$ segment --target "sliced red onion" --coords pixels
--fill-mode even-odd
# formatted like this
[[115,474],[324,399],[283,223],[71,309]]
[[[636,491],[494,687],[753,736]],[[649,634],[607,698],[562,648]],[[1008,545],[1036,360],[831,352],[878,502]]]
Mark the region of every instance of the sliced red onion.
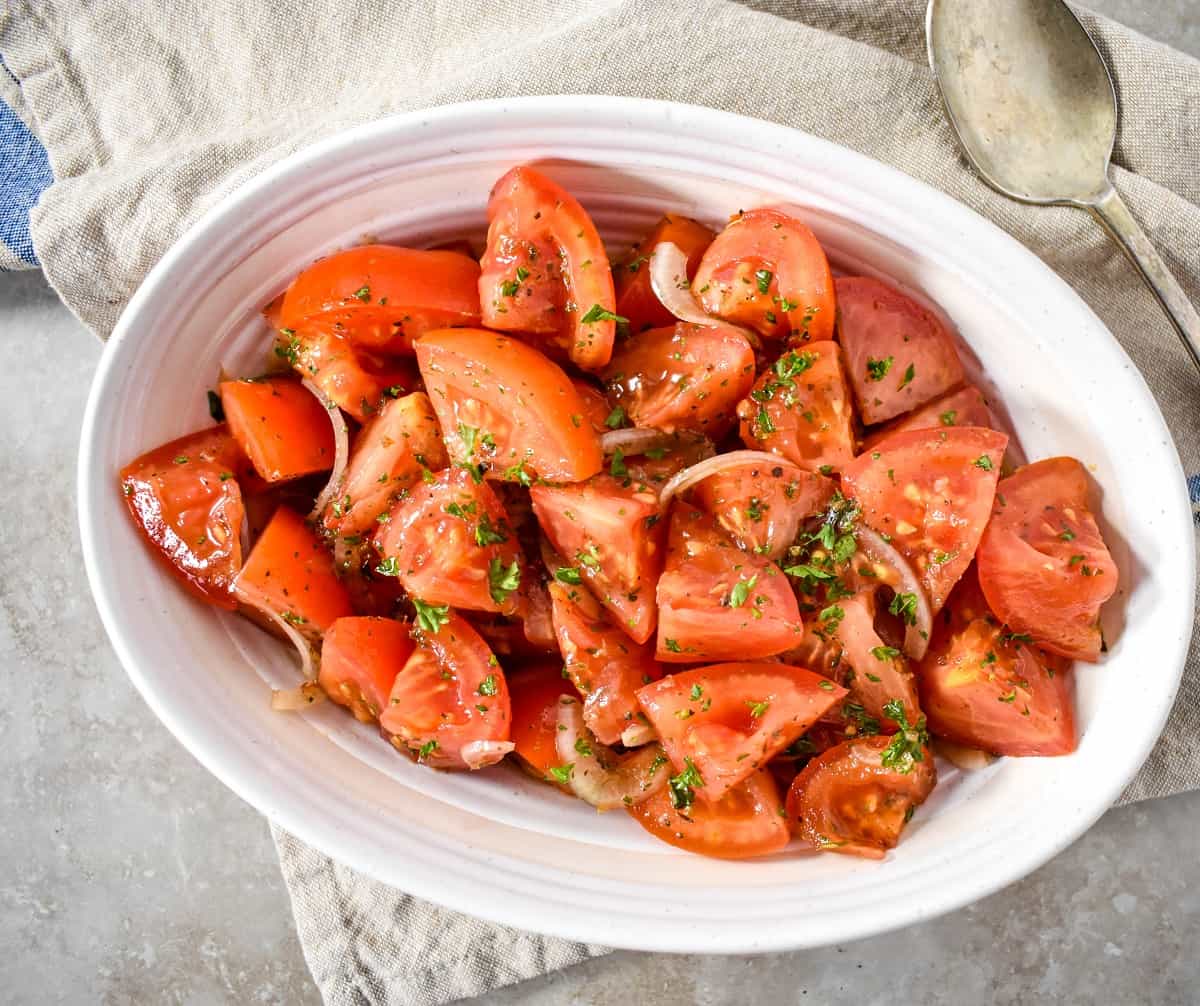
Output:
[[660,491],[660,505],[665,507],[675,495],[682,493],[699,482],[730,467],[751,463],[770,465],[780,464],[782,459],[777,455],[762,451],[748,450],[738,450],[707,458],[679,472],[666,482]]
[[469,769],[475,770],[498,763],[509,753],[515,749],[515,744],[510,741],[479,740],[466,743],[460,751],[462,759]]
[[660,744],[648,744],[635,752],[620,756],[599,742],[584,723],[582,706],[575,698],[563,697],[560,701],[557,720],[556,750],[562,765],[569,765],[568,785],[576,796],[602,811],[637,805],[665,787],[669,774],[666,757]]
[[677,442],[676,436],[653,428],[628,428],[607,432],[598,437],[604,455],[613,455],[618,448],[625,455],[640,455],[651,449],[661,446],[669,447]]
[[319,400],[328,413],[333,428],[335,447],[334,461],[329,479],[316,500],[313,508],[309,515],[309,520],[315,522],[320,520],[326,507],[336,498],[343,484],[349,455],[349,439],[348,428],[344,417],[339,408],[314,384],[306,379],[300,383]]
[[292,644],[300,658],[302,674],[307,681],[316,681],[319,669],[319,660],[311,643],[300,633],[298,629],[279,614],[267,606],[247,603],[246,605],[267,618]]
[[977,771],[987,767],[996,760],[996,756],[985,751],[940,738],[934,738],[932,744],[934,752],[964,771]]
[[324,701],[327,697],[324,691],[316,682],[308,681],[294,689],[272,690],[271,709],[278,711],[299,711]]
[[706,327],[727,327],[741,332],[756,350],[763,344],[757,332],[710,315],[700,306],[691,290],[687,277],[687,256],[678,246],[670,242],[663,242],[656,246],[649,259],[649,275],[653,291],[663,307],[680,321]]
[[628,748],[640,747],[657,739],[657,733],[649,724],[641,723],[633,723],[622,732],[620,740],[623,745]]
[[858,546],[874,561],[890,567],[896,572],[899,582],[895,593],[908,593],[917,597],[914,624],[905,623],[904,653],[913,660],[920,660],[926,652],[932,630],[932,612],[924,588],[907,560],[875,531],[861,523],[854,529]]

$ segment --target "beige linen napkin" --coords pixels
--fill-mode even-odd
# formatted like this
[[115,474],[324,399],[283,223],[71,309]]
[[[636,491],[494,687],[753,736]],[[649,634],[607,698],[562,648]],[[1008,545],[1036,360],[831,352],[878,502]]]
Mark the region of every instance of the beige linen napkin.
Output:
[[[394,112],[467,99],[524,94],[607,93],[663,98],[717,107],[787,124],[859,150],[930,183],[984,214],[1028,245],[1075,287],[1120,340],[1146,376],[1173,431],[1188,474],[1200,473],[1200,422],[1196,377],[1157,305],[1097,225],[1078,210],[1021,206],[991,192],[966,169],[947,128],[924,55],[923,0],[746,0],[563,0],[374,0],[346,5],[336,0],[214,0],[201,4],[156,0],[6,0],[0,2],[0,53],[21,84],[26,115],[48,150],[56,179],[31,217],[34,245],[50,281],[75,313],[104,338],[143,276],[188,225],[232,189],[287,153],[342,128]],[[524,934],[444,911],[364,878],[278,831],[275,836],[306,956],[327,1003],[430,1004],[470,995],[605,952],[600,948]],[[1122,105],[1114,182],[1194,300],[1200,302],[1200,63],[1083,11],[1115,74]],[[1122,799],[1134,801],[1200,786],[1200,656],[1194,642],[1180,698],[1157,750]]]

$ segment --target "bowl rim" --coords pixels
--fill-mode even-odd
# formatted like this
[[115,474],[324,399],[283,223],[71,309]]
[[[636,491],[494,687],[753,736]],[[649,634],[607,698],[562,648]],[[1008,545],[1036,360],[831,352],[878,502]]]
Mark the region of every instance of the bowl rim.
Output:
[[[185,716],[134,657],[122,620],[120,600],[109,587],[102,548],[105,530],[97,523],[91,497],[102,482],[110,492],[111,472],[97,470],[93,445],[101,438],[106,389],[141,314],[148,310],[190,258],[198,257],[223,225],[234,223],[240,207],[272,189],[295,180],[313,164],[364,141],[397,136],[417,126],[467,124],[514,109],[586,117],[587,111],[669,122],[678,129],[703,129],[713,135],[731,136],[750,131],[758,148],[773,143],[785,149],[803,145],[858,173],[870,173],[898,197],[935,205],[941,220],[963,228],[1027,270],[1032,269],[1098,331],[1092,353],[1127,372],[1130,387],[1138,390],[1147,415],[1157,420],[1164,442],[1174,448],[1174,442],[1149,388],[1114,337],[1076,292],[1044,262],[1003,230],[951,196],[870,157],[790,127],[705,107],[657,100],[596,95],[560,95],[471,101],[389,116],[334,134],[291,154],[222,197],[178,238],[144,279],[120,316],[94,375],[83,419],[78,466],[78,509],[83,556],[91,590],[104,627],[124,669],[158,718],[212,774],[278,825],[330,856],[413,894],[488,920],[573,939],[641,949],[730,953],[793,949],[842,941],[887,931],[959,908],[1023,878],[1077,839],[1107,810],[1137,772],[1157,740],[1179,689],[1191,630],[1170,641],[1169,663],[1175,670],[1172,686],[1153,698],[1146,728],[1117,770],[1106,777],[1049,842],[996,861],[932,903],[884,910],[867,922],[844,915],[817,939],[786,929],[749,940],[716,932],[671,931],[661,934],[644,927],[598,926],[576,910],[540,913],[498,898],[479,898],[478,877],[450,886],[436,872],[447,860],[431,851],[426,861],[430,869],[384,870],[356,835],[285,800],[270,799],[263,784],[203,744]],[[1172,469],[1179,491],[1163,493],[1166,519],[1185,540],[1192,529],[1192,514],[1176,449]],[[1195,592],[1195,564],[1192,549],[1180,549],[1179,560]],[[489,866],[508,866],[521,875],[524,865],[492,855]]]

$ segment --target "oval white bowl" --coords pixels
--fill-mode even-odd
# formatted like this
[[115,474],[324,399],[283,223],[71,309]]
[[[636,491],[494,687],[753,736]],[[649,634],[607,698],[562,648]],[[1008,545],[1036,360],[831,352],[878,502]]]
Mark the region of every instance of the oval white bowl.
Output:
[[[1192,626],[1193,566],[1191,511],[1174,445],[1143,379],[1106,329],[1069,287],[1016,241],[945,195],[861,155],[790,129],[707,109],[621,98],[553,97],[471,103],[390,118],[338,135],[291,157],[229,196],[171,248],[131,300],[102,356],[85,415],[80,458],[80,519],[86,568],[103,622],[125,668],[156,714],[215,775],[274,821],[340,861],[414,894],[491,920],[586,941],[648,950],[746,952],[799,948],[863,937],[959,907],[1026,875],[1077,837],[1114,801],[1150,751],[1174,699]],[[944,765],[940,785],[883,864],[798,851],[744,864],[684,855],[650,838],[623,814],[600,815],[505,766],[474,775],[434,773],[399,758],[375,733],[328,704],[304,714],[278,714],[269,709],[267,683],[285,687],[296,678],[285,648],[245,623],[197,604],[168,577],[135,537],[117,490],[116,471],[134,455],[208,422],[204,393],[222,365],[255,369],[267,337],[257,311],[313,258],[371,236],[412,245],[483,232],[489,187],[510,165],[535,160],[584,202],[613,246],[632,239],[668,209],[717,223],[741,207],[790,203],[838,260],[889,276],[933,300],[958,327],[974,372],[985,371],[1028,458],[1073,454],[1090,465],[1102,493],[1101,518],[1123,579],[1105,614],[1111,649],[1102,664],[1077,670],[1080,748],[1068,758],[1003,760],[969,777]]]

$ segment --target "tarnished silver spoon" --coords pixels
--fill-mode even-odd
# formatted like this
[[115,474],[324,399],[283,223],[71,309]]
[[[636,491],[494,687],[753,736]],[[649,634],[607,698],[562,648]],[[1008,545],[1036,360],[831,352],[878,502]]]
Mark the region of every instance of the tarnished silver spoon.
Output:
[[1107,173],[1117,126],[1117,98],[1106,65],[1088,33],[1063,0],[930,0],[927,15],[927,41],[930,64],[942,94],[948,117],[970,162],[989,185],[1011,198],[1035,204],[1063,204],[1089,209],[1124,251],[1163,306],[1195,364],[1200,370],[1200,316],[1111,183]]

